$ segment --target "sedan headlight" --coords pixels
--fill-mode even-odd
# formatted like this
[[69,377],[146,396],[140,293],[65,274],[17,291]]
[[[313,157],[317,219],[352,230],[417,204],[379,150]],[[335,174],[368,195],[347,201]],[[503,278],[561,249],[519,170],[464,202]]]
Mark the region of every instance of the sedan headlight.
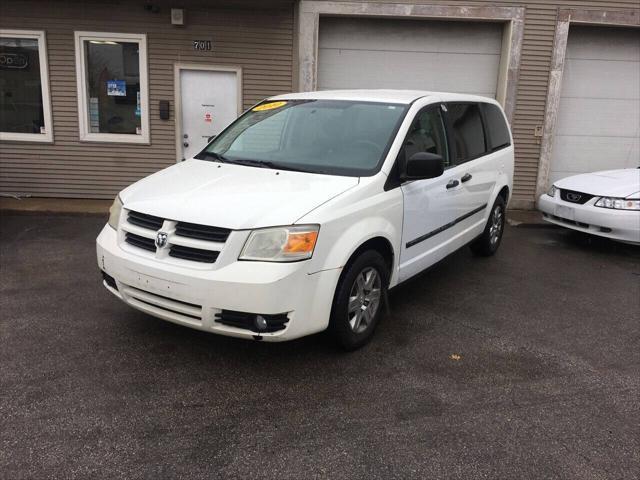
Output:
[[557,189],[555,185],[552,185],[547,192],[547,195],[553,198],[555,195]]
[[113,229],[117,230],[123,204],[119,196],[116,196],[112,205],[109,210],[109,218],[108,223]]
[[629,199],[610,197],[601,197],[596,201],[595,206],[600,207],[619,210],[640,210],[640,199]]
[[245,260],[279,262],[290,262],[308,259],[312,257],[319,231],[319,225],[303,225],[301,226],[291,226],[260,229],[251,232],[240,255],[239,260]]

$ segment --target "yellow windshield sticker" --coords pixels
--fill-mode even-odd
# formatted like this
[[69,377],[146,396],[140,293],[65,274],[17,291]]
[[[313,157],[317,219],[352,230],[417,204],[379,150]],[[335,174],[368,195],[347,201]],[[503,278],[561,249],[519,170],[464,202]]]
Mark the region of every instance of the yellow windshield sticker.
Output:
[[279,101],[275,102],[271,102],[259,105],[253,108],[252,111],[256,111],[257,112],[270,110],[279,108],[283,106],[288,102],[285,101]]

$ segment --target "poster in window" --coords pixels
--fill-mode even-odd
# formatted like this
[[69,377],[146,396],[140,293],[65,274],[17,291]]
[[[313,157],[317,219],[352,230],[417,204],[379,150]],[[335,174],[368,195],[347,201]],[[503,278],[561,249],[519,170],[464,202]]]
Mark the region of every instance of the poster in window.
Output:
[[99,133],[99,99],[96,97],[91,97],[89,103],[89,109],[90,133]]
[[123,80],[107,80],[107,95],[110,96],[122,97],[126,96],[126,82]]

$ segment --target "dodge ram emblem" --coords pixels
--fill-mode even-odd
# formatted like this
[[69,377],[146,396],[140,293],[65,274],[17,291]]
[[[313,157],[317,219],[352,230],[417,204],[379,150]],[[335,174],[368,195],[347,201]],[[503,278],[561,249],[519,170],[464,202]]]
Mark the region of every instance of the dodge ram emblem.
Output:
[[155,244],[158,249],[160,249],[164,248],[167,244],[168,238],[168,234],[164,232],[160,231],[157,234],[155,241]]

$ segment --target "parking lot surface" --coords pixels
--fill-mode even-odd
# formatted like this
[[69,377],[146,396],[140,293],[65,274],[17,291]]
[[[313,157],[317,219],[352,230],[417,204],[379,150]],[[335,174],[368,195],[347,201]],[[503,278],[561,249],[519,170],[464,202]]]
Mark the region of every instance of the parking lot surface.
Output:
[[382,320],[373,342],[350,355],[338,351],[324,334],[285,344],[247,342],[191,330],[147,316],[122,304],[102,287],[95,260],[94,239],[106,219],[94,216],[2,215],[0,229],[0,479],[80,478],[213,478],[520,479],[633,479],[640,470],[640,249],[550,228],[509,227],[497,256],[478,260],[465,248],[391,294],[391,312]]

